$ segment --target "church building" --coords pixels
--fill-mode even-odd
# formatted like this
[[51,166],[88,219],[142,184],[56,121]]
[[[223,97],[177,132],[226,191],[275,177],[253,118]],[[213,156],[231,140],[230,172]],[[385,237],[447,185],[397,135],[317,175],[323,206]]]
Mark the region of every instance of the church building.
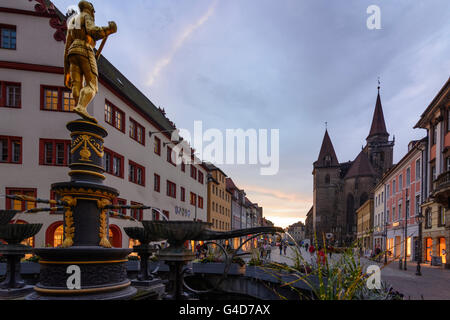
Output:
[[382,176],[393,164],[393,153],[394,141],[390,141],[386,126],[378,86],[378,93],[372,122],[365,146],[353,161],[340,163],[336,155],[328,130],[326,130],[318,158],[313,164],[313,194],[312,223],[311,231],[317,235],[320,242],[324,234],[329,239],[333,239],[340,244],[349,244],[356,239],[356,210],[368,200],[373,197],[373,189],[377,182]]

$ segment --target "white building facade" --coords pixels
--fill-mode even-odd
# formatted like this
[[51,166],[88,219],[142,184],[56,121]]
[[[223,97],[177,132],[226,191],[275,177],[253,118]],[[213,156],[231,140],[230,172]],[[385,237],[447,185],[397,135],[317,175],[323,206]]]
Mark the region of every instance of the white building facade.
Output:
[[[64,24],[58,24],[62,17],[57,11],[35,9],[37,2],[25,0],[2,0],[0,11],[1,46],[0,57],[0,194],[25,194],[44,199],[54,198],[50,191],[52,183],[69,181],[68,170],[70,136],[65,124],[79,118],[71,111],[74,106],[70,91],[63,87],[63,78]],[[102,56],[99,61],[99,92],[87,109],[108,132],[105,142],[104,166],[107,172],[104,184],[116,188],[120,193],[117,204],[144,204],[158,209],[154,211],[125,211],[127,215],[131,215],[138,220],[160,219],[160,211],[171,220],[207,220],[207,172],[203,164],[193,164],[196,170],[191,170],[191,164],[180,164],[181,153],[171,151],[175,146],[169,136],[176,126],[160,110]],[[62,213],[39,213],[32,215],[21,214],[17,217],[21,223],[43,223],[42,229],[30,243],[36,247],[56,246],[62,242]],[[129,239],[123,231],[124,226],[141,226],[138,221],[110,218],[110,235],[113,239],[112,244],[117,247],[129,247]],[[0,208],[26,209],[35,206],[31,203],[23,204],[0,197]],[[192,156],[192,149],[184,143],[182,154]]]

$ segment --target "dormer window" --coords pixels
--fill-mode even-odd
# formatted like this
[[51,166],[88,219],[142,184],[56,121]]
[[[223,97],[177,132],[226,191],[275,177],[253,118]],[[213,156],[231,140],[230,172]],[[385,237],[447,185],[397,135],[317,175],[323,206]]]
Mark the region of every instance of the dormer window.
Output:
[[324,159],[325,165],[326,166],[331,166],[332,159],[330,155],[326,155]]

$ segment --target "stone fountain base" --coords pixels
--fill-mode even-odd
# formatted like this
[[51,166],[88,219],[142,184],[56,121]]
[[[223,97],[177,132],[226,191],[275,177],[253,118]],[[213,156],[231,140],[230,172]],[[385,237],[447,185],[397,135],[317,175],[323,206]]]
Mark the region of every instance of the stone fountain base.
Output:
[[24,282],[21,277],[21,265],[20,261],[24,256],[27,253],[31,251],[31,247],[25,246],[21,244],[11,244],[7,245],[0,245],[0,253],[7,258],[7,267],[6,278],[0,285],[0,299],[15,299],[19,298],[24,297],[33,291],[33,286],[27,285]]
[[[34,288],[35,292],[28,296],[26,300],[124,300],[132,298],[137,292],[127,277],[126,261],[131,249],[123,249],[96,247],[88,247],[54,248],[36,249],[32,251],[41,258],[40,262],[41,268],[39,283]],[[75,273],[68,271],[69,266],[78,266],[80,271],[80,277],[81,285],[79,289],[73,289],[69,288],[70,280]]]
[[4,289],[0,289],[0,300],[10,300],[19,299],[25,297],[34,291],[34,287],[29,285],[26,285],[22,288]]

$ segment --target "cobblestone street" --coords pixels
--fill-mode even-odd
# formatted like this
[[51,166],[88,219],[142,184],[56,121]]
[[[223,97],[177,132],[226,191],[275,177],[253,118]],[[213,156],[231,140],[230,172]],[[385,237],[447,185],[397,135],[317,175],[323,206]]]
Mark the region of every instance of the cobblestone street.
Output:
[[[361,257],[361,261],[365,267],[375,264],[379,265],[381,269],[381,279],[387,282],[396,290],[405,295],[403,299],[420,300],[450,300],[450,270],[440,267],[427,264],[421,264],[421,270],[422,276],[416,276],[416,262],[409,262],[407,265],[407,270],[400,270],[398,261],[389,262],[384,268],[382,263],[378,263]],[[286,255],[280,253],[278,247],[272,247],[271,260],[280,263],[285,263],[293,266],[295,254],[293,249],[288,247]],[[310,262],[315,260],[315,254],[312,258],[310,253],[301,248],[301,253],[305,261]],[[332,254],[332,263],[339,259],[340,254]]]

